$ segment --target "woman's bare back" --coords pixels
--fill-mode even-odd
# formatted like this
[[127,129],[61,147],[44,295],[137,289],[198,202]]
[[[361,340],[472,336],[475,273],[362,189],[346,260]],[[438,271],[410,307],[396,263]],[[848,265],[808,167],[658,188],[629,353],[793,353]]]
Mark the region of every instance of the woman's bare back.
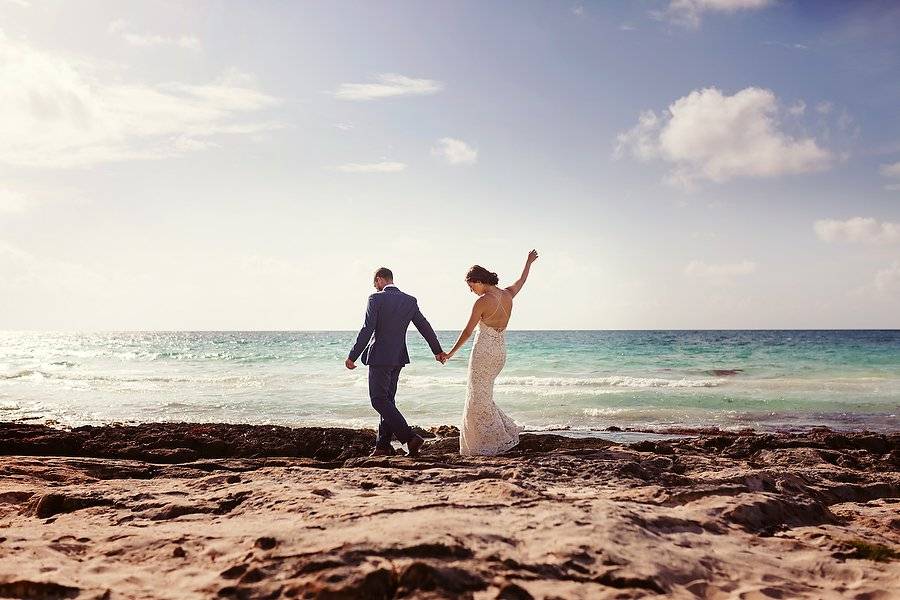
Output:
[[494,287],[491,291],[486,292],[478,301],[484,303],[484,308],[481,321],[485,325],[499,331],[505,330],[510,320],[513,306],[513,295],[507,290]]

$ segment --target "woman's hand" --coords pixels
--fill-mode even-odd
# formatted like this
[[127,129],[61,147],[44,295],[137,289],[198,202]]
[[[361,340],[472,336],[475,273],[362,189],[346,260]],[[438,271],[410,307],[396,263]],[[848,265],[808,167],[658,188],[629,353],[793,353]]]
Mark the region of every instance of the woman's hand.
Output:
[[536,261],[539,257],[537,251],[533,248],[529,253],[526,262],[529,265]]

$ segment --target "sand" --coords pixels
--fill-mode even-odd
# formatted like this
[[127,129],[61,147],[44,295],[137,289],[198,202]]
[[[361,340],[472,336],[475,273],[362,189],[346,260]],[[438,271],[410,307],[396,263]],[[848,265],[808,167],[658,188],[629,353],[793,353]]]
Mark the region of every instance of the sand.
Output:
[[827,598],[884,599],[900,597],[900,508],[900,435],[842,434],[822,429],[804,435],[704,432],[678,440],[620,445],[597,439],[580,440],[548,435],[526,435],[517,449],[502,457],[460,457],[453,428],[442,428],[443,437],[430,439],[421,457],[366,458],[374,433],[367,431],[185,424],[102,427],[64,431],[31,425],[0,423],[0,597],[25,598],[615,598]]

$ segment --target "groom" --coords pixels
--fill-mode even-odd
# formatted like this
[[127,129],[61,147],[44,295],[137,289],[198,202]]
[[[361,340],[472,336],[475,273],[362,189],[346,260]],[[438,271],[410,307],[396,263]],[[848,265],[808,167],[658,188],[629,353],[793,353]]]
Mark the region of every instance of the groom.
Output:
[[391,444],[392,435],[408,447],[408,456],[416,456],[425,439],[413,433],[395,404],[398,381],[401,369],[410,362],[406,344],[406,332],[411,321],[428,343],[438,362],[445,362],[446,358],[433,329],[419,309],[416,298],[400,291],[393,283],[393,274],[390,269],[382,267],[374,273],[374,286],[379,292],[369,295],[364,324],[345,363],[347,369],[356,369],[355,361],[361,356],[363,364],[369,365],[369,392],[372,405],[381,416],[375,449],[370,456],[389,456],[395,454]]

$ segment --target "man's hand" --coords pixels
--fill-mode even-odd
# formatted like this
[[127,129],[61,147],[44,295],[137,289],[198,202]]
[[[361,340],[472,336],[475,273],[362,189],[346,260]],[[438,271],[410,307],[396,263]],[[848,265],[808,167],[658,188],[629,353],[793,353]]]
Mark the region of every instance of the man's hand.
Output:
[[529,265],[536,261],[538,259],[538,255],[537,251],[533,249],[533,250],[530,251],[526,261]]
[[355,362],[349,358],[348,357],[345,361],[345,365],[347,369],[352,370],[356,368]]
[[444,364],[449,360],[449,356],[446,352],[442,352],[436,355],[435,354],[435,359],[443,364]]

